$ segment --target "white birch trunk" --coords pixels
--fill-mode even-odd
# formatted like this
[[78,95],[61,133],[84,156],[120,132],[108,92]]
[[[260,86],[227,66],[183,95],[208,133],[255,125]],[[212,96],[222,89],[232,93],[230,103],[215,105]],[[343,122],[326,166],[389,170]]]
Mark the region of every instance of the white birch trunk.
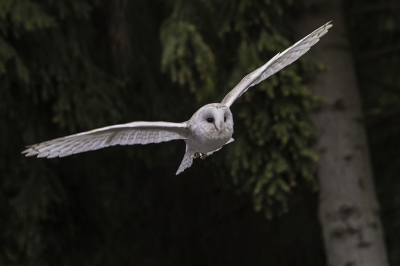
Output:
[[384,266],[388,265],[385,245],[383,239],[383,230],[379,215],[379,207],[375,193],[365,130],[362,121],[361,105],[356,82],[356,77],[348,43],[345,33],[345,28],[340,1],[336,0],[304,0],[306,12],[296,26],[300,38],[317,27],[333,19],[333,27],[310,52],[327,66],[327,70],[320,74],[314,83],[310,85],[313,93],[327,100],[327,104],[311,115],[318,131],[315,147],[320,155],[318,174],[320,190],[319,216],[322,227],[326,253],[329,266]]

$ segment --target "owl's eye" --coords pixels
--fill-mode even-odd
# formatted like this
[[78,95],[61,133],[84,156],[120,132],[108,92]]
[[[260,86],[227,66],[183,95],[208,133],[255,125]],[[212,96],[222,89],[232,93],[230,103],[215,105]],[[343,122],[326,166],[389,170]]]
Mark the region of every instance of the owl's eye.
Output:
[[224,117],[224,122],[226,122],[226,117]]
[[212,118],[207,118],[207,122],[210,123],[211,123],[215,120]]

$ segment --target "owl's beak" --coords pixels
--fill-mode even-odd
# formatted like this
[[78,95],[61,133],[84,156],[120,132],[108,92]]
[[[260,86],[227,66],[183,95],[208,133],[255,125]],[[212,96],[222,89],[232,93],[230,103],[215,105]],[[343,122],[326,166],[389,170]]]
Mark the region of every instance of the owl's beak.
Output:
[[223,124],[223,120],[218,117],[216,117],[216,119],[214,121],[214,125],[217,130],[220,131],[221,127],[222,129]]

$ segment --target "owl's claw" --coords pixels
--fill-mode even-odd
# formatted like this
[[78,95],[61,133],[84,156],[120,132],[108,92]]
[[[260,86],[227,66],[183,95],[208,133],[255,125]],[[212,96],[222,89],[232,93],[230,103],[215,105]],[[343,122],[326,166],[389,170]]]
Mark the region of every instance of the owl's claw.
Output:
[[192,158],[195,159],[199,158],[200,157],[203,161],[207,156],[207,154],[203,153],[196,152],[193,156],[192,154]]

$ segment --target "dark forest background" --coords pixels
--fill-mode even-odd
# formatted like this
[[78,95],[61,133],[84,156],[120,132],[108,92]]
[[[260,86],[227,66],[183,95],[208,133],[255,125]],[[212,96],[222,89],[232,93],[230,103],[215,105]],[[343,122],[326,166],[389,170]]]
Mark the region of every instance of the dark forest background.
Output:
[[[311,94],[307,86],[321,71],[327,71],[327,66],[308,54],[295,63],[252,89],[232,106],[235,124],[234,142],[203,161],[198,160],[182,174],[174,176],[186,149],[183,141],[141,146],[117,147],[51,160],[27,158],[20,154],[26,145],[109,125],[134,121],[186,121],[200,107],[209,102],[220,102],[226,93],[244,76],[296,41],[294,29],[303,11],[302,3],[290,0],[270,1],[235,0],[173,1],[154,0],[140,1],[62,0],[0,0],[0,265],[327,265],[318,215],[318,184],[315,172],[318,155],[312,147],[315,129],[309,117],[309,110],[323,104],[324,100]],[[400,5],[397,1],[352,0],[342,6],[358,79],[373,168],[388,252],[391,265],[400,265],[400,89]]]

